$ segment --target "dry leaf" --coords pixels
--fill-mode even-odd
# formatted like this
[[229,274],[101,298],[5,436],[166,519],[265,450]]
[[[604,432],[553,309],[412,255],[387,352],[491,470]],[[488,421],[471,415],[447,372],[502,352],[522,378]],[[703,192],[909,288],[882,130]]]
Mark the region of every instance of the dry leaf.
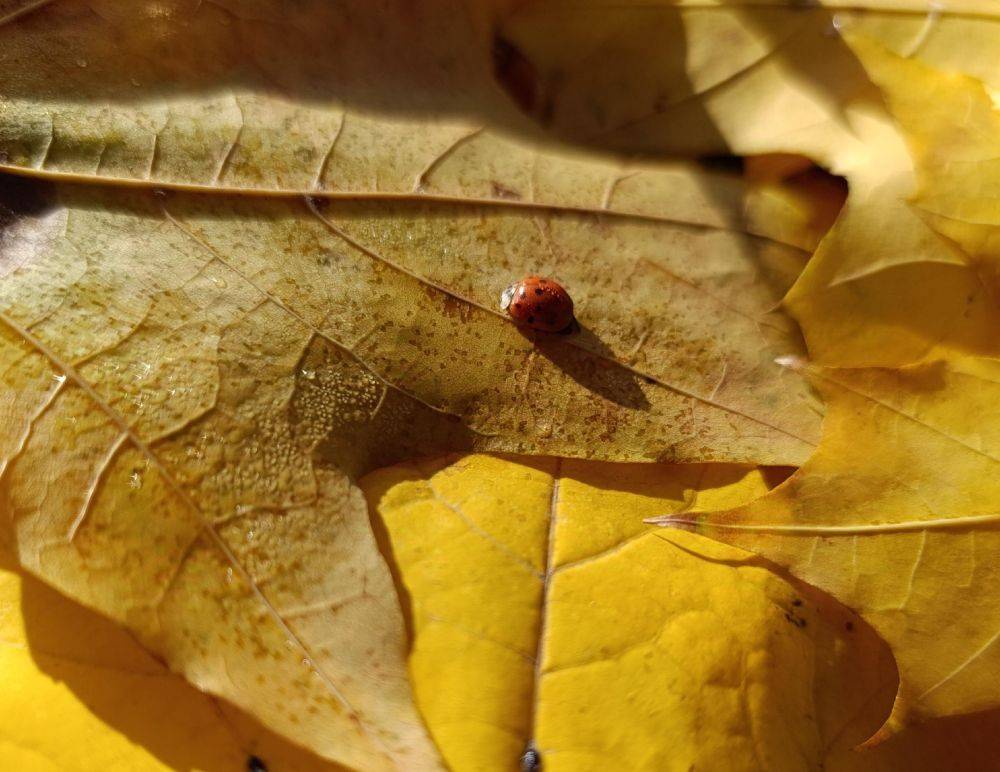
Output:
[[[786,378],[770,359],[796,343],[787,321],[766,311],[794,274],[800,251],[729,231],[631,221],[612,224],[585,213],[493,211],[476,206],[409,202],[359,203],[224,198],[8,182],[3,250],[4,408],[6,417],[4,495],[21,564],[69,594],[125,624],[192,682],[251,711],[273,728],[336,760],[361,768],[432,766],[434,753],[411,704],[403,661],[403,630],[388,572],[371,538],[365,507],[347,476],[428,450],[479,448],[635,458],[797,459],[812,447],[789,426],[813,432],[817,418],[801,380]],[[537,234],[551,238],[550,264],[574,291],[584,327],[608,331],[607,345],[596,335],[532,341],[487,305],[504,279],[537,265]],[[647,288],[631,294],[635,320],[651,327],[637,347],[602,283],[629,281],[626,267],[677,288],[671,305]],[[662,358],[679,334],[705,342],[683,361]],[[618,268],[603,276],[590,275],[574,243]],[[704,258],[697,266],[676,261],[696,246]],[[670,319],[691,302],[689,330]],[[723,311],[735,320],[733,328],[708,322]],[[747,399],[756,402],[764,419],[743,414]],[[462,257],[448,262],[426,259],[445,252]],[[629,365],[615,351],[635,347]],[[503,243],[507,256],[498,258],[490,245]]]
[[[854,37],[863,37],[878,42],[900,57],[922,62],[941,72],[965,73],[995,89],[1000,85],[1000,62],[989,53],[1000,45],[1000,12],[991,0],[977,0],[969,3],[950,2],[930,7],[911,2],[908,14],[894,13],[887,7],[886,12],[845,10],[838,12],[842,22],[842,28],[850,34],[852,47],[856,47]],[[952,127],[960,131],[960,126],[953,120]],[[867,58],[862,53],[862,60],[868,69]]]
[[14,571],[4,561],[0,573],[0,669],[5,681],[0,696],[0,756],[6,769],[94,772],[117,770],[140,772],[179,769],[225,770],[242,768],[251,755],[263,759],[275,772],[334,772],[337,768],[277,737],[234,709],[199,692],[163,667],[118,626],[64,598],[37,580]]
[[30,12],[3,26],[0,65],[11,75],[5,84],[0,148],[8,165],[54,174],[98,176],[136,181],[281,190],[411,190],[416,178],[391,174],[384,159],[402,154],[424,155],[429,162],[485,120],[537,137],[536,121],[556,134],[629,151],[720,153],[800,152],[828,157],[859,146],[844,105],[859,97],[878,101],[862,71],[833,29],[829,11],[789,6],[650,7],[645,2],[591,3],[583,9],[559,3],[470,2],[434,0],[417,7],[397,0],[375,14],[362,2],[332,4],[310,0],[290,6],[277,0],[207,3],[173,0],[146,7],[101,0],[81,3],[21,1]]
[[[60,2],[5,26],[7,64],[31,99],[5,101],[4,153],[34,173],[143,183],[379,194],[375,202],[229,200],[61,188],[54,210],[21,188],[7,229],[5,318],[9,329],[9,409],[18,427],[7,439],[7,484],[22,562],[75,596],[139,631],[144,641],[200,686],[221,693],[321,752],[366,769],[391,759],[412,766],[432,763],[410,703],[401,662],[401,622],[348,475],[438,446],[596,455],[611,457],[798,461],[816,438],[816,411],[800,383],[778,371],[773,356],[797,351],[793,327],[770,311],[801,266],[803,253],[782,243],[741,234],[743,192],[737,180],[680,166],[623,168],[618,162],[528,150],[464,124],[379,116],[364,60],[322,87],[327,99],[334,85],[361,103],[345,108],[281,103],[246,62],[283,43],[280,27],[328,29],[330,7],[232,20],[217,4],[167,8],[151,23],[139,9],[95,3],[96,15]],[[566,280],[588,331],[573,341],[532,342],[493,312],[494,297],[512,276],[542,268]],[[268,74],[286,85],[309,83],[313,48],[296,38],[297,53]],[[181,33],[209,61],[149,55]],[[44,79],[48,99],[38,102],[39,59],[58,67],[66,77]],[[396,98],[412,89],[373,91],[400,111],[429,106]],[[39,480],[62,479],[54,500],[38,499]],[[80,96],[132,95],[94,110]],[[159,543],[158,561],[121,560]],[[86,440],[52,458],[66,431]],[[719,256],[699,265],[682,263],[687,252]],[[154,529],[144,511],[171,512]],[[328,51],[346,63],[358,47]],[[271,657],[247,660],[241,644]],[[211,85],[220,80],[232,86],[224,98]],[[405,80],[421,70],[401,62]]]
[[[901,685],[890,729],[912,720],[996,707],[997,632],[1000,604],[992,575],[997,489],[995,468],[998,450],[989,419],[1000,379],[996,360],[962,357],[962,351],[996,351],[998,256],[990,156],[1000,144],[1000,124],[982,84],[965,75],[939,72],[925,64],[904,59],[859,36],[851,41],[885,95],[911,147],[915,172],[915,204],[906,203],[951,258],[946,265],[928,260],[927,251],[915,251],[924,273],[896,274],[865,300],[871,311],[897,304],[915,329],[926,329],[906,295],[917,290],[925,295],[924,315],[941,333],[925,338],[930,348],[876,347],[871,339],[851,341],[854,352],[877,361],[946,357],[920,365],[888,370],[810,370],[831,405],[820,449],[791,480],[757,504],[707,517],[698,524],[721,538],[762,553],[861,612],[892,645],[900,670]],[[826,319],[831,328],[845,329],[838,311]],[[809,320],[800,314],[808,338],[814,330]],[[957,126],[952,117],[961,111],[966,119]]]
[[970,712],[997,706],[998,645],[1000,540],[995,536],[999,437],[994,426],[982,420],[1000,399],[1000,362],[976,359],[920,365],[894,370],[842,370],[808,369],[829,405],[824,438],[817,453],[783,485],[749,505],[705,515],[660,518],[662,524],[690,528],[763,555],[860,612],[891,646],[899,668],[900,685],[891,726],[926,717]]
[[667,536],[641,523],[643,514],[738,504],[768,490],[761,471],[728,465],[613,465],[567,460],[473,456],[408,463],[369,474],[360,483],[384,524],[413,618],[414,639],[410,665],[417,702],[446,761],[454,769],[507,768],[524,750],[529,737],[549,770],[602,769],[611,757],[625,769],[797,770],[816,767],[829,748],[857,744],[880,723],[896,689],[894,669],[883,645],[848,612],[806,586],[782,580],[745,553],[682,534]]

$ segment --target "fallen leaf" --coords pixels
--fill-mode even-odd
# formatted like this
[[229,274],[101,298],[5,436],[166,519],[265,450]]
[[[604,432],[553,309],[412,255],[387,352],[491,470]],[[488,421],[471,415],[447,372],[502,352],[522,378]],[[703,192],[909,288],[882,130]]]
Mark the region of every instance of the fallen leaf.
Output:
[[[846,14],[846,38],[886,100],[893,126],[877,120],[868,131],[873,160],[848,174],[853,192],[842,214],[784,303],[801,325],[813,360],[832,366],[895,366],[952,355],[997,354],[998,291],[995,237],[985,225],[998,215],[992,199],[990,167],[997,147],[1000,126],[984,84],[963,72],[996,76],[989,68],[999,44],[1000,21],[986,17],[964,18],[959,10],[940,9],[908,20],[897,14]],[[896,47],[895,55],[868,38],[869,34]]]
[[996,536],[998,439],[995,427],[983,419],[1000,398],[1000,364],[995,360],[969,359],[925,364],[898,369],[840,370],[809,367],[808,371],[827,398],[828,411],[822,443],[814,456],[776,490],[747,505],[702,515],[658,517],[660,524],[690,529],[761,554],[858,611],[891,646],[899,669],[900,687],[889,729],[923,718],[971,712],[997,706],[995,685],[1000,662],[997,627],[1000,622],[997,568],[1000,543]]
[[[990,0],[979,0],[974,3],[949,3],[932,6],[911,4],[910,13],[903,14],[887,9],[883,12],[869,10],[859,11],[848,8],[838,13],[852,46],[857,36],[877,42],[902,58],[921,62],[938,71],[949,73],[963,73],[981,81],[994,90],[1000,85],[1000,66],[995,56],[989,55],[1000,43],[1000,12]],[[952,126],[961,132],[957,121]]]
[[[409,202],[329,203],[172,194],[7,181],[3,248],[4,396],[4,495],[20,563],[71,596],[125,624],[190,681],[245,708],[276,730],[352,767],[433,766],[434,753],[410,700],[403,658],[404,633],[388,571],[372,540],[364,503],[349,477],[426,451],[473,448],[639,458],[798,460],[810,451],[817,414],[803,381],[785,377],[771,359],[795,346],[793,326],[766,311],[795,274],[802,252],[730,231],[661,223],[609,223],[585,213],[494,212],[471,205]],[[545,341],[519,332],[490,305],[502,282],[537,265],[538,234],[551,240],[547,261],[575,294],[583,326],[605,333]],[[610,300],[630,275],[645,277],[628,298],[638,330]],[[650,288],[653,280],[677,293],[669,304]],[[614,269],[600,277],[588,270],[596,258]],[[700,264],[683,265],[684,249],[699,249]],[[732,317],[734,327],[712,323],[716,312]],[[743,410],[748,400],[759,404],[760,419]]]
[[0,665],[5,687],[0,694],[0,757],[7,769],[88,772],[196,769],[221,772],[245,767],[250,756],[257,756],[276,772],[333,772],[341,767],[327,763],[274,735],[237,710],[198,691],[151,656],[120,627],[66,599],[37,580],[16,571],[4,560],[0,569]]
[[[852,178],[852,199],[787,300],[819,362],[842,365],[888,364],[894,369],[866,370],[807,368],[829,403],[823,441],[814,457],[785,484],[753,504],[703,516],[662,517],[660,523],[691,528],[765,556],[834,595],[867,618],[893,648],[901,675],[894,713],[881,734],[902,732],[862,757],[836,753],[827,761],[832,769],[981,768],[975,746],[961,750],[962,737],[979,737],[992,714],[930,723],[925,731],[904,729],[905,723],[995,707],[997,599],[991,574],[996,487],[992,482],[997,455],[987,416],[997,382],[996,362],[962,355],[996,352],[996,254],[989,167],[1000,136],[992,102],[982,83],[959,72],[941,72],[917,59],[948,59],[948,70],[970,70],[995,43],[984,34],[964,40],[946,58],[923,46],[937,34],[953,43],[966,22],[929,16],[916,37],[892,54],[855,32],[847,39],[882,92],[899,129],[888,144],[897,149],[861,207]],[[858,17],[859,28],[893,38],[893,23]],[[886,217],[894,197],[900,218]]]
[[[996,229],[1000,222],[1000,207],[997,203],[1000,174],[996,153],[1000,140],[1000,117],[986,83],[959,72],[939,70],[918,61],[894,55],[861,35],[851,39],[873,79],[885,93],[887,101],[907,140],[914,161],[917,183],[912,204],[930,226],[961,255],[994,300],[999,294],[1000,261],[997,256]],[[996,352],[995,336],[989,335],[986,351]],[[998,37],[992,50],[1000,50]],[[957,114],[963,115],[960,123],[954,119]]]
[[569,460],[470,456],[410,462],[371,473],[359,482],[383,526],[411,610],[414,638],[410,666],[417,702],[447,763],[454,769],[508,768],[530,745],[539,751],[546,770],[601,769],[611,757],[625,769],[702,768],[793,770],[815,767],[830,747],[857,744],[880,723],[897,686],[892,663],[883,644],[849,612],[804,585],[780,579],[748,554],[684,534],[665,535],[640,522],[643,514],[737,504],[768,490],[762,471],[729,465],[615,465]]
[[[7,166],[56,175],[82,175],[167,184],[282,190],[412,190],[423,169],[394,175],[387,158],[422,155],[427,165],[486,122],[537,139],[539,122],[556,135],[625,151],[679,154],[792,152],[829,154],[858,146],[845,105],[863,91],[875,97],[863,72],[834,31],[829,10],[796,6],[649,7],[645,2],[591,3],[584,10],[559,3],[461,2],[391,3],[376,15],[362,2],[333,4],[311,0],[291,6],[275,0],[243,4],[169,0],[150,7],[95,0],[82,4],[21,0],[22,12],[2,27],[1,67],[12,76],[5,82],[1,143]],[[492,195],[505,198],[503,183]]]

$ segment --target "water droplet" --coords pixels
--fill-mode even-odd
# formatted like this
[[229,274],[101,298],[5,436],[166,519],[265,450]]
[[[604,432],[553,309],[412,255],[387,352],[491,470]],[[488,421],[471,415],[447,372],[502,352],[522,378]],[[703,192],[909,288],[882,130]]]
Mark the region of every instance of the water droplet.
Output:
[[88,65],[88,63],[86,59],[81,58],[76,60],[76,64],[80,67],[85,69]]
[[255,535],[255,530],[252,529],[248,530],[245,537],[247,542],[251,542],[254,538],[256,534]]
[[129,478],[129,484],[130,488],[135,489],[141,488],[142,484],[142,477],[138,471],[133,471]]
[[312,380],[315,378],[316,374],[315,370],[307,369],[302,369],[301,374],[304,378],[308,380]]

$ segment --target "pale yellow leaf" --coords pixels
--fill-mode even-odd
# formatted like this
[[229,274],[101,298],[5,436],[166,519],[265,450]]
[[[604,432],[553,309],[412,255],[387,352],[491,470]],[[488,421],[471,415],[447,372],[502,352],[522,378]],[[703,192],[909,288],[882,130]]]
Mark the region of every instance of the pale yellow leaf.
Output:
[[407,463],[368,475],[360,483],[385,528],[413,618],[414,641],[410,664],[417,701],[447,762],[455,770],[510,768],[529,744],[540,752],[545,770],[607,769],[609,764],[632,770],[797,770],[816,767],[828,749],[859,742],[881,722],[896,688],[894,668],[883,645],[846,610],[803,585],[780,579],[745,553],[684,534],[665,535],[640,522],[643,514],[737,504],[767,491],[763,473],[746,467],[614,465],[566,460],[474,456]]
[[1000,542],[996,533],[1000,434],[988,418],[1000,398],[1000,366],[996,360],[973,360],[934,363],[895,370],[809,370],[830,406],[823,440],[817,453],[785,483],[766,496],[747,505],[707,515],[663,517],[663,524],[691,528],[766,556],[805,581],[827,591],[866,618],[893,648],[901,679],[891,729],[907,721],[997,707],[999,696],[995,687],[1000,666],[1000,595],[997,591]]
[[195,769],[218,772],[243,768],[251,756],[257,756],[275,772],[330,772],[340,769],[273,735],[240,712],[194,689],[148,654],[121,628],[72,602],[32,578],[18,573],[3,560],[0,570],[0,665],[4,686],[0,693],[0,767],[21,772],[165,772],[172,769]]
[[[852,192],[841,216],[786,299],[786,306],[801,324],[812,356],[821,363],[838,366],[897,366],[956,353],[993,354],[997,353],[998,297],[996,236],[988,226],[997,220],[993,166],[1000,143],[1000,124],[984,84],[961,72],[982,73],[981,63],[995,61],[1000,47],[996,21],[961,19],[942,11],[924,17],[925,26],[908,46],[893,31],[913,29],[905,17],[859,17],[848,26],[848,39],[871,77],[883,91],[893,122],[875,121],[869,134],[870,160],[848,175]],[[867,39],[862,32],[890,39],[905,56],[894,55]],[[950,55],[923,46],[933,40],[948,41]],[[941,72],[918,60],[925,58],[946,69]],[[973,26],[982,34],[967,34]]]

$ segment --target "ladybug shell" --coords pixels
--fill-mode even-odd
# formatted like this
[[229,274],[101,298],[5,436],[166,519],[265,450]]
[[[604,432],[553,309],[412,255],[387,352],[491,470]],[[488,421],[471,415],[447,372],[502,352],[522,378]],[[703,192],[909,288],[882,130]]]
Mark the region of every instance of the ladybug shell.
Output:
[[517,324],[541,331],[558,333],[570,330],[574,323],[573,302],[566,290],[552,279],[531,275],[508,287],[501,296],[501,306]]

